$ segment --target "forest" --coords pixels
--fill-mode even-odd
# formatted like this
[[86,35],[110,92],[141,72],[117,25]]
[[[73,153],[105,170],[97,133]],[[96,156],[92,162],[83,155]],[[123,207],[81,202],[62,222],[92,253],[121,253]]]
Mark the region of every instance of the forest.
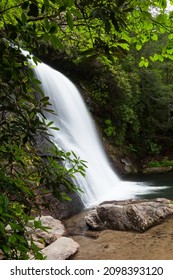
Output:
[[[32,252],[36,259],[43,258],[32,238],[29,242],[25,235],[31,219],[35,228],[42,228],[42,224],[34,219],[36,213],[40,213],[40,197],[50,192],[60,200],[70,200],[69,193],[73,191],[80,193],[80,189],[70,181],[79,173],[84,177],[87,169],[87,163],[72,151],[66,152],[58,149],[50,139],[50,129],[59,130],[52,122],[46,123],[45,111],[51,112],[49,98],[45,96],[40,87],[40,81],[35,77],[27,59],[32,55],[36,64],[41,60],[63,72],[77,84],[81,84],[88,89],[84,94],[88,106],[97,123],[103,139],[118,148],[122,154],[132,154],[141,163],[146,163],[152,159],[155,165],[163,164],[173,165],[173,62],[173,1],[160,0],[156,1],[150,0],[101,0],[97,1],[69,0],[1,0],[0,5],[0,174],[0,249],[3,253],[5,259],[28,259],[28,252]],[[37,144],[38,134],[49,144],[47,153],[51,155],[45,160],[44,154]],[[71,163],[71,167],[67,168],[62,165],[63,161]],[[22,54],[21,49],[29,51],[26,58]]]

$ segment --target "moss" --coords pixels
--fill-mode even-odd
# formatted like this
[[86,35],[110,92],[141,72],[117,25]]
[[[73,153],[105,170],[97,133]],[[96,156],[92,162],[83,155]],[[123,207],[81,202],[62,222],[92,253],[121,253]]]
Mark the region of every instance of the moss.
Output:
[[166,167],[173,166],[173,160],[169,160],[168,158],[164,158],[164,159],[160,161],[154,160],[156,161],[150,161],[147,166],[150,167]]

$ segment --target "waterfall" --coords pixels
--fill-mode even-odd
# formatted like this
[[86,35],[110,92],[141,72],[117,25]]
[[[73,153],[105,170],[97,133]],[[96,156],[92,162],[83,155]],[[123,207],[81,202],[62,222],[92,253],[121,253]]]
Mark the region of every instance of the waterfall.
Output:
[[112,168],[107,158],[93,121],[79,92],[72,82],[62,74],[43,63],[38,63],[34,70],[36,76],[41,82],[42,91],[49,97],[53,109],[56,115],[50,114],[46,116],[49,121],[54,121],[54,125],[61,129],[59,131],[51,130],[51,134],[53,134],[53,140],[58,147],[66,151],[74,151],[74,153],[82,159],[85,160],[88,167],[86,171],[86,176],[85,178],[77,174],[75,181],[75,184],[84,191],[80,196],[86,208],[106,200],[119,200],[133,198],[138,194],[150,192],[151,188],[143,185],[131,182],[125,182],[120,179]]
[[62,74],[43,63],[40,63],[34,70],[37,77],[41,82],[44,93],[49,96],[52,108],[57,115],[48,115],[48,119],[54,121],[54,125],[61,129],[57,131],[50,130],[54,137],[54,141],[58,147],[66,151],[74,151],[74,153],[82,159],[86,161],[87,168],[86,173],[86,177],[84,178],[79,174],[75,180],[77,185],[83,190],[83,194],[81,196],[83,202],[85,206],[89,206],[103,200],[107,194],[113,191],[117,192],[117,199],[118,197],[118,191],[116,187],[121,181],[113,171],[108,160],[103,148],[94,124],[81,96],[77,89],[71,81]]

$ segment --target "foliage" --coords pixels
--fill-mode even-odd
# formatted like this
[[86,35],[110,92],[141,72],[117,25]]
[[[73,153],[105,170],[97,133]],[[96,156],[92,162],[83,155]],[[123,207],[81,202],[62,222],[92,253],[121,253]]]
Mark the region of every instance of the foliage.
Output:
[[[4,259],[28,259],[29,257],[28,252],[33,253],[33,256],[37,259],[43,259],[42,255],[39,251],[39,249],[34,243],[31,237],[30,237],[29,241],[27,237],[27,232],[29,228],[29,222],[35,218],[27,215],[25,212],[26,207],[20,203],[14,201],[10,201],[6,195],[0,195],[0,231],[1,235],[0,240],[0,249],[2,250]],[[40,224],[38,227],[41,228]],[[1,180],[3,179],[1,175]]]
[[[48,110],[49,100],[39,88],[39,82],[34,76],[26,61],[22,58],[20,48],[26,49],[31,53],[39,53],[40,45],[51,46],[65,52],[77,63],[83,60],[92,59],[100,56],[99,61],[102,65],[102,73],[107,73],[100,83],[96,77],[93,88],[93,97],[103,105],[108,105],[104,121],[109,120],[106,124],[106,134],[118,135],[117,142],[122,145],[127,142],[128,134],[128,146],[133,140],[139,148],[141,136],[145,139],[151,121],[145,122],[147,129],[143,132],[141,128],[146,108],[151,113],[151,109],[147,101],[149,93],[148,89],[141,93],[145,93],[143,99],[139,88],[146,85],[149,80],[145,74],[145,82],[142,74],[134,70],[135,63],[130,56],[125,66],[134,71],[125,71],[122,65],[117,61],[117,57],[121,59],[126,55],[132,44],[139,53],[137,63],[141,66],[148,66],[150,61],[161,61],[165,59],[172,59],[173,50],[172,43],[172,12],[165,13],[166,1],[111,0],[107,1],[103,0],[96,1],[70,0],[7,0],[0,2],[0,82],[1,86],[0,91],[0,186],[0,210],[2,214],[0,220],[0,248],[4,254],[5,258],[27,258],[30,248],[35,253],[36,257],[41,257],[33,243],[29,244],[25,237],[26,226],[30,215],[34,208],[38,211],[37,207],[40,194],[38,190],[47,188],[57,195],[59,199],[69,199],[68,192],[72,190],[79,191],[68,179],[78,173],[85,175],[85,162],[72,152],[67,153],[60,151],[51,143],[52,148],[49,152],[51,157],[44,158],[42,152],[36,148],[36,136],[41,135],[49,141],[49,133],[51,124],[46,124],[44,111]],[[144,54],[140,56],[143,45],[150,41],[156,42],[163,33],[165,37],[163,46],[148,57]],[[164,100],[160,90],[159,98],[154,94],[154,108],[158,115],[161,106],[169,106],[171,90]],[[163,130],[158,127],[158,132],[172,131],[172,120],[170,116],[169,127],[165,127],[167,118],[165,113],[160,120],[165,125]],[[106,80],[108,70],[111,74],[110,84]],[[61,165],[60,162],[70,162],[71,166]],[[6,227],[9,223],[12,232],[8,233]],[[136,85],[133,81],[137,78],[141,81]],[[150,147],[153,140],[154,131],[150,138]],[[167,81],[173,78],[166,76]],[[115,82],[117,87],[111,88]],[[164,93],[169,89],[165,87]],[[155,94],[157,89],[155,82]],[[113,99],[114,89],[116,93]],[[109,111],[110,107],[115,109]],[[20,242],[21,246],[16,245]]]
[[[36,258],[41,258],[38,249],[33,242],[29,244],[25,237],[27,223],[30,215],[35,211],[39,213],[38,207],[41,196],[46,194],[48,190],[61,200],[65,199],[70,200],[68,193],[72,191],[80,191],[78,187],[73,184],[70,178],[74,178],[75,174],[78,173],[85,177],[85,163],[72,152],[65,153],[64,151],[60,151],[49,139],[50,128],[52,128],[51,123],[46,124],[46,120],[43,112],[51,110],[46,107],[50,103],[39,87],[39,82],[33,75],[32,70],[25,66],[26,62],[19,56],[18,52],[15,48],[11,48],[7,42],[2,42],[3,56],[0,71],[1,88],[0,93],[1,104],[0,109],[0,172],[1,212],[3,212],[1,219],[0,234],[2,237],[0,240],[0,248],[4,254],[4,257],[10,259],[16,258],[23,259],[28,257],[28,251],[33,251]],[[47,152],[49,155],[45,161],[44,155],[36,146],[37,135],[41,136],[50,142],[50,148]],[[6,228],[7,224],[12,227],[11,234]]]
[[172,89],[173,89],[172,78],[172,63],[166,59],[162,62],[159,61],[155,62],[151,62],[148,68],[139,68],[138,65],[141,55],[148,56],[155,51],[160,48],[161,45],[164,45],[165,37],[161,36],[158,40],[158,42],[151,42],[147,43],[143,50],[138,54],[132,48],[131,53],[134,57],[136,59],[130,62],[131,68],[127,67],[128,64],[125,60],[124,65],[126,71],[130,72],[135,70],[138,76],[138,79],[136,79],[135,86],[138,86],[140,93],[139,97],[138,104],[136,104],[136,109],[138,117],[140,129],[139,130],[139,136],[137,139],[136,145],[139,146],[139,151],[141,151],[141,156],[146,154],[150,154],[155,155],[160,153],[164,153],[171,149],[172,145],[172,140],[171,140],[173,120],[172,119],[172,98],[173,94]]
[[151,161],[148,163],[148,167],[166,167],[173,166],[173,160],[169,160],[168,158],[164,158],[163,160],[159,161]]
[[[165,33],[167,40],[165,46],[157,53],[149,58],[151,60],[157,60],[161,58],[172,58],[172,18],[172,12],[168,13],[166,9],[166,1],[144,1],[134,0],[130,1],[124,0],[111,0],[107,1],[103,0],[96,1],[70,0],[27,0],[8,0],[0,4],[0,10],[1,20],[0,27],[3,32],[5,37],[8,36],[8,40],[17,42],[29,50],[37,49],[42,42],[47,42],[52,44],[54,48],[64,49],[75,58],[78,60],[84,56],[97,56],[104,53],[109,58],[125,55],[129,49],[130,44],[134,44],[137,50],[141,50],[142,46],[150,40],[157,41],[159,34]],[[144,58],[140,64],[148,65],[147,59]]]
[[[76,173],[85,176],[86,165],[81,159],[72,152],[68,152],[60,151],[50,140],[50,131],[53,127],[51,122],[47,124],[44,112],[47,111],[54,113],[47,107],[50,105],[49,98],[44,95],[39,86],[40,82],[35,78],[32,69],[28,68],[28,64],[23,57],[19,48],[20,45],[34,49],[38,42],[40,35],[34,26],[29,24],[28,19],[38,15],[37,4],[30,1],[7,1],[0,4],[0,12],[2,16],[0,23],[1,30],[0,43],[1,52],[0,57],[1,61],[0,68],[0,82],[1,86],[0,91],[0,160],[0,210],[1,214],[0,221],[0,245],[4,258],[9,259],[26,259],[29,257],[28,253],[34,254],[35,258],[42,258],[37,247],[32,240],[28,240],[26,237],[28,222],[31,218],[31,214],[39,215],[39,206],[41,202],[41,197],[49,192],[53,193],[60,200],[70,200],[68,193],[72,191],[80,192],[80,189],[72,183],[71,178],[74,178]],[[49,156],[45,159],[43,152],[39,150],[36,144],[38,135],[49,142],[50,150],[46,151]],[[27,15],[24,14],[27,8]],[[13,13],[15,8],[16,13]],[[34,58],[35,61],[39,60]]]
[[112,121],[110,119],[106,119],[108,120],[105,120],[106,129],[105,127],[104,132],[105,132],[107,136],[115,136],[116,135],[115,128],[112,124]]
[[[137,75],[137,71],[134,69],[128,73],[129,69],[125,69],[121,61],[117,61],[114,63],[103,56],[98,59],[96,63],[97,67],[93,67],[90,63],[90,68],[92,73],[92,77],[87,75],[86,79],[89,78],[90,96],[91,96],[94,108],[94,116],[100,120],[100,124],[103,129],[103,133],[111,139],[108,140],[122,147],[131,144],[128,142],[135,139],[139,131],[138,109],[140,97],[140,93],[138,84],[139,80],[139,76]],[[127,60],[126,63],[127,66]]]
[[151,62],[147,68],[138,66],[142,55],[143,56],[149,55],[164,45],[165,40],[165,36],[161,36],[156,43],[155,41],[146,43],[145,47],[137,53],[134,47],[131,48],[128,55],[124,58],[114,63],[103,56],[93,62],[97,67],[93,67],[91,62],[87,64],[87,68],[90,68],[92,75],[86,75],[86,80],[88,79],[89,83],[93,108],[93,112],[103,130],[105,137],[109,137],[109,141],[117,145],[123,150],[134,152],[142,159],[148,155],[166,154],[170,151],[173,143],[172,140],[173,117],[172,96],[173,83],[172,74],[172,62],[166,59],[162,62],[159,61]]

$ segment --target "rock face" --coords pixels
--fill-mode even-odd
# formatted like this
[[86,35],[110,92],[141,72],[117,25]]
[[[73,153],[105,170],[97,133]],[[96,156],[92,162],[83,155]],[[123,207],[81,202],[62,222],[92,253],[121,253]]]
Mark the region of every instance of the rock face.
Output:
[[108,139],[104,142],[103,142],[105,149],[110,158],[111,162],[115,168],[118,174],[119,173],[120,175],[127,174],[134,174],[138,172],[140,168],[140,164],[138,160],[134,155],[134,153],[132,154],[129,153],[127,157],[127,155],[123,155],[121,149],[110,143]]
[[143,169],[143,173],[146,174],[157,174],[169,172],[173,170],[173,166],[162,166],[160,167],[148,167]]
[[44,212],[47,214],[52,216],[57,219],[64,219],[72,216],[75,215],[81,211],[84,207],[84,206],[79,195],[76,193],[70,193],[72,194],[68,194],[72,200],[70,201],[65,201],[61,202],[56,198],[52,195],[47,196],[43,197],[44,203],[48,204],[49,206],[49,210],[45,209]]
[[89,228],[96,230],[110,229],[119,230],[130,230],[139,232],[143,232],[149,228],[155,225],[160,223],[167,217],[173,214],[173,203],[169,200],[161,198],[159,199],[147,200],[134,200],[118,201],[106,202],[101,204],[94,209],[89,212],[85,219],[86,223]]

